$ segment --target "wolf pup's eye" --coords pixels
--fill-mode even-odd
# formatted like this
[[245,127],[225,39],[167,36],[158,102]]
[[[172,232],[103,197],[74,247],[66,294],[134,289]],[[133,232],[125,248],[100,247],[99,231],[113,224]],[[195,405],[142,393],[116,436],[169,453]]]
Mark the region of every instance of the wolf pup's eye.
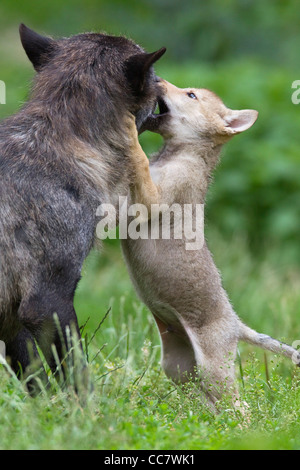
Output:
[[188,92],[187,95],[189,97],[192,99],[197,99],[197,96],[192,92]]

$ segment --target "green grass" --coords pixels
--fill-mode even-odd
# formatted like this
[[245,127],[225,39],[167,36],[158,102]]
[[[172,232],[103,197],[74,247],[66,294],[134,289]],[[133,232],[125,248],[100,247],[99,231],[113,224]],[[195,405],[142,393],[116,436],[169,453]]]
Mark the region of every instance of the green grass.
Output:
[[[1,367],[0,413],[1,449],[233,449],[300,449],[300,405],[299,372],[290,361],[259,350],[248,345],[240,344],[240,364],[237,360],[237,378],[242,398],[249,406],[245,416],[233,410],[228,402],[220,403],[220,413],[215,417],[203,403],[192,383],[181,390],[168,380],[160,368],[160,342],[151,314],[136,297],[127,274],[117,243],[107,243],[101,255],[93,252],[87,261],[84,276],[76,296],[76,303],[80,324],[85,325],[83,334],[88,344],[89,372],[95,389],[84,403],[69,389],[62,390],[57,386],[33,399],[26,394],[22,385]],[[221,241],[219,235],[210,232],[209,239],[218,265],[224,275],[224,281],[236,309],[244,321],[266,333],[276,336],[291,343],[300,337],[299,318],[299,293],[295,287],[299,283],[300,273],[280,266],[280,259],[271,252],[258,262],[249,254],[245,241],[240,238],[229,244]],[[110,306],[111,310],[104,320],[105,314]]]

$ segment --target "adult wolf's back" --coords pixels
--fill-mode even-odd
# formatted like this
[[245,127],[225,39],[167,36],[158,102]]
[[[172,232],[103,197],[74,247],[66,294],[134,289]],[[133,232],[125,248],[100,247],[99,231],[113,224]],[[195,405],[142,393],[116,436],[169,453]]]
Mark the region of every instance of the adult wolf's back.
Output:
[[127,38],[90,33],[58,40],[40,36],[21,24],[20,33],[23,46],[37,73],[30,99],[17,114],[0,124],[0,340],[5,341],[7,353],[15,370],[25,370],[28,364],[27,341],[35,337],[53,370],[56,366],[51,350],[52,342],[62,358],[62,346],[52,315],[57,312],[63,333],[71,322],[77,325],[73,302],[76,286],[80,278],[82,264],[93,244],[96,208],[102,202],[117,203],[118,196],[126,192],[130,181],[129,152],[127,137],[126,119],[129,113],[135,114],[138,128],[156,105],[156,78],[151,65],[163,55],[165,48],[149,55]]

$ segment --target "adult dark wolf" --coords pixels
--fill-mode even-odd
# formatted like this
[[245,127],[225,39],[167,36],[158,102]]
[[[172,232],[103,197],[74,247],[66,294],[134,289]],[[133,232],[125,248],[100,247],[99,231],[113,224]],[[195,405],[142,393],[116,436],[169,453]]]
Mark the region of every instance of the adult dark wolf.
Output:
[[96,221],[96,209],[101,202],[117,203],[119,195],[126,194],[130,179],[130,142],[127,136],[127,115],[135,115],[138,129],[156,105],[157,81],[152,65],[164,54],[165,48],[149,55],[127,38],[92,33],[56,40],[39,35],[21,24],[20,33],[22,44],[37,73],[30,99],[17,114],[0,124],[0,339],[6,343],[6,351],[14,371],[25,370],[29,363],[27,342],[34,338],[40,346],[52,370],[56,367],[50,344],[54,343],[61,360],[63,346],[52,315],[57,313],[63,334],[72,321],[78,327],[73,304],[74,293],[81,274],[82,265],[93,244]]

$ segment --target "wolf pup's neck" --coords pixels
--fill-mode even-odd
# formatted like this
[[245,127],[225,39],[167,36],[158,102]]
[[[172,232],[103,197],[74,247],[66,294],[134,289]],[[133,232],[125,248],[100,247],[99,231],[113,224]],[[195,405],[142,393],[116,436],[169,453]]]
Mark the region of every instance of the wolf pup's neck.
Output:
[[166,162],[175,159],[181,159],[185,157],[195,160],[195,162],[204,162],[207,171],[209,175],[213,172],[219,161],[222,145],[215,145],[210,141],[195,143],[196,142],[185,143],[179,142],[174,139],[170,139],[165,141],[164,145],[160,151],[152,157],[151,162],[153,164]]

